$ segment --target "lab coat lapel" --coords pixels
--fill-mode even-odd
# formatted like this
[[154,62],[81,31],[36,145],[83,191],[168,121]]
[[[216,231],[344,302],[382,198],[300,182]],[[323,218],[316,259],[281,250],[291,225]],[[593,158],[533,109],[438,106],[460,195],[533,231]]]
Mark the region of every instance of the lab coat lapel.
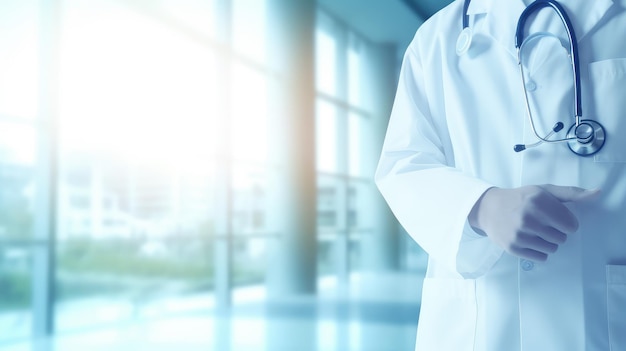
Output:
[[573,24],[576,35],[579,42],[593,29],[604,16],[608,10],[613,4],[613,0],[595,0],[591,1],[587,0],[565,0],[567,1],[560,1],[565,8]]
[[[483,7],[487,6],[486,27],[488,34],[492,37],[513,56],[517,57],[514,41],[515,33],[518,20],[526,6],[522,0],[478,0],[475,7],[477,10]],[[613,0],[561,0],[559,2],[566,10],[573,24],[578,41],[581,41],[598,23],[613,4]]]
[[489,35],[493,38],[505,49],[513,56],[517,57],[514,41],[515,32],[518,20],[526,6],[522,0],[491,0],[486,18],[486,29]]

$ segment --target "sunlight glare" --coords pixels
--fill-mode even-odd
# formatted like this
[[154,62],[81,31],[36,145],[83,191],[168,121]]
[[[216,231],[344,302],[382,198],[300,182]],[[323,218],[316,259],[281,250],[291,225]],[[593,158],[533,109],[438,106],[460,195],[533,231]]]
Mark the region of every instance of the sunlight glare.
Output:
[[109,2],[76,2],[66,10],[63,23],[61,49],[60,100],[61,144],[67,149],[102,151],[116,154],[132,162],[158,160],[166,165],[184,162],[197,162],[215,153],[212,132],[216,94],[214,55],[208,47],[200,45],[155,19]]

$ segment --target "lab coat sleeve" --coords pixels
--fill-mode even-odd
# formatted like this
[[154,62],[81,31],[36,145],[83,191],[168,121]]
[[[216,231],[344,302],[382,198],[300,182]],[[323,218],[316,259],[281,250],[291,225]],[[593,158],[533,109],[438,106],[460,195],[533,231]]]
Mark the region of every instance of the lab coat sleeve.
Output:
[[424,71],[413,48],[409,47],[404,59],[397,92],[376,174],[376,184],[395,216],[410,235],[429,255],[431,259],[466,278],[478,277],[488,271],[499,258],[503,251],[489,239],[474,232],[467,222],[467,216],[478,199],[492,185],[454,167],[453,149],[450,143],[445,120],[438,120],[431,115],[427,89],[423,76]]

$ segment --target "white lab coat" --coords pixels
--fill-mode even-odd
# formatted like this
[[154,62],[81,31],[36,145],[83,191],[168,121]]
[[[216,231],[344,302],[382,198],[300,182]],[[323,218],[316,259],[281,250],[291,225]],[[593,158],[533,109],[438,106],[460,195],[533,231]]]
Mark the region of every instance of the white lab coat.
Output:
[[[514,35],[518,17],[525,7],[524,0],[473,0],[469,9],[474,34],[472,47],[466,55],[458,58],[454,47],[461,27],[463,1],[457,0],[423,24],[405,54],[397,93],[376,176],[377,185],[399,221],[420,246],[429,254],[429,264],[424,283],[416,346],[419,351],[462,350],[525,351],[626,350],[626,0],[561,0],[573,22],[578,38],[581,61],[583,117],[598,120],[607,130],[606,145],[596,156],[578,157],[564,144],[547,144],[519,153],[513,151],[513,145],[537,141],[529,128],[514,43]],[[491,186],[510,187],[546,183],[602,189],[601,196],[591,201],[569,204],[570,209],[578,216],[581,228],[544,263],[535,263],[513,257],[469,227],[466,218],[477,199]],[[563,137],[573,121],[572,79],[569,58],[556,40],[545,38],[533,41],[524,57],[529,95],[539,133],[545,135],[557,120],[567,125],[557,136]],[[550,30],[564,38],[560,20],[548,9],[527,24],[531,32]]]

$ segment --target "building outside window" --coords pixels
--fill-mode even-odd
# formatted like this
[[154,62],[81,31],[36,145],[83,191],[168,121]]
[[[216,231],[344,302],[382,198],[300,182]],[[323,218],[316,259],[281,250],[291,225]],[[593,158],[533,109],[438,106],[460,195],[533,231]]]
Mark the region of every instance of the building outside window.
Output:
[[[60,1],[11,0],[0,4],[0,155],[0,344],[37,337],[53,332],[71,332],[194,311],[211,311],[216,305],[215,293],[221,283],[231,290],[241,286],[265,284],[270,243],[280,237],[271,221],[278,216],[270,198],[277,186],[271,181],[282,168],[269,157],[276,122],[269,112],[272,86],[281,79],[268,62],[267,4],[265,0],[170,0],[154,1],[66,0]],[[372,164],[378,156],[364,148],[375,133],[372,121],[377,117],[367,98],[373,86],[366,53],[375,46],[323,12],[318,10],[316,38],[316,133],[318,274],[343,277],[362,266],[362,240],[374,231],[369,212],[374,188]],[[229,281],[219,281],[216,260],[226,242]]]
[[363,164],[376,158],[377,154],[365,154],[361,144],[373,137],[372,122],[374,115],[371,107],[366,104],[364,97],[370,88],[371,74],[364,62],[367,58],[366,51],[368,47],[373,45],[357,35],[327,14],[319,11],[316,38],[316,74],[317,98],[316,112],[317,134],[316,139],[318,182],[318,237],[319,249],[318,268],[322,274],[337,273],[345,275],[349,271],[358,269],[360,265],[360,248],[362,236],[371,234],[372,226],[362,212],[362,206],[368,206],[369,194],[374,191],[373,172]]

